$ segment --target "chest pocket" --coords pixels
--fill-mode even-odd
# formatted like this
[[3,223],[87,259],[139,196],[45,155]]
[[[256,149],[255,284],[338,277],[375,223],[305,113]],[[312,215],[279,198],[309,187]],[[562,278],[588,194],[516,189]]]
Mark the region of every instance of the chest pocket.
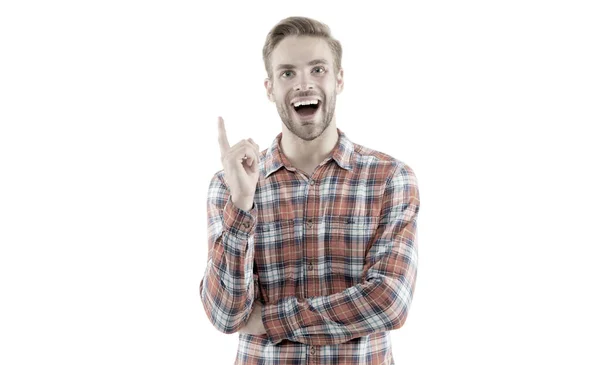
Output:
[[324,246],[331,272],[335,276],[345,281],[347,287],[354,285],[362,281],[362,273],[365,261],[366,254],[371,242],[375,238],[379,217],[369,216],[335,216],[326,218],[324,222],[325,228],[325,239]]

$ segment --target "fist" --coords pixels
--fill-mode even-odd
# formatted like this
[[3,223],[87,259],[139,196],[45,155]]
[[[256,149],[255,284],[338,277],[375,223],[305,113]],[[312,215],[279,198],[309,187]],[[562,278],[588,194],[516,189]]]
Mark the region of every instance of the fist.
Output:
[[252,200],[254,196],[259,176],[259,169],[258,165],[260,157],[259,147],[252,139],[242,140],[230,147],[223,119],[219,116],[218,121],[218,139],[221,155],[221,159],[224,169],[224,176],[234,200],[241,199],[248,199]]

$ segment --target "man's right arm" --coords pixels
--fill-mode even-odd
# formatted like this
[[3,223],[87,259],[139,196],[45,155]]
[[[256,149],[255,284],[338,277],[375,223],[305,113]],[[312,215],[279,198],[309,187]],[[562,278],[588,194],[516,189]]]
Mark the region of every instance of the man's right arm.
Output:
[[207,265],[204,276],[200,284],[200,294],[204,309],[210,321],[217,330],[224,333],[234,333],[238,331],[245,325],[252,310],[254,299],[254,280],[253,276],[254,254],[254,233],[256,224],[257,212],[255,205],[248,199],[239,199],[234,202],[224,181],[222,173],[217,173],[210,182],[207,203],[208,236],[209,242]]

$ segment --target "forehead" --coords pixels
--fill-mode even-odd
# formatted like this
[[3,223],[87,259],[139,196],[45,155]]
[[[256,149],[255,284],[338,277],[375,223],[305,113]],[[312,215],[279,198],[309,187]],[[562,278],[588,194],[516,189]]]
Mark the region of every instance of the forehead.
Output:
[[271,63],[274,68],[279,64],[291,64],[299,66],[306,65],[309,61],[317,59],[325,59],[331,64],[333,64],[333,55],[326,41],[322,38],[306,36],[289,36],[285,38],[276,46],[271,55]]

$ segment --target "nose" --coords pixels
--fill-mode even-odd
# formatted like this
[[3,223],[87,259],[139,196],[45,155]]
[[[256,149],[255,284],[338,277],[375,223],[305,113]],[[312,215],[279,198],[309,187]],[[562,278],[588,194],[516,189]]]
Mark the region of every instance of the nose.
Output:
[[314,86],[311,84],[306,83],[302,83],[300,84],[295,86],[294,89],[295,91],[312,90],[314,89]]
[[301,76],[300,78],[299,76],[299,82],[294,88],[295,91],[314,90],[314,84],[311,82],[306,81],[305,77]]

